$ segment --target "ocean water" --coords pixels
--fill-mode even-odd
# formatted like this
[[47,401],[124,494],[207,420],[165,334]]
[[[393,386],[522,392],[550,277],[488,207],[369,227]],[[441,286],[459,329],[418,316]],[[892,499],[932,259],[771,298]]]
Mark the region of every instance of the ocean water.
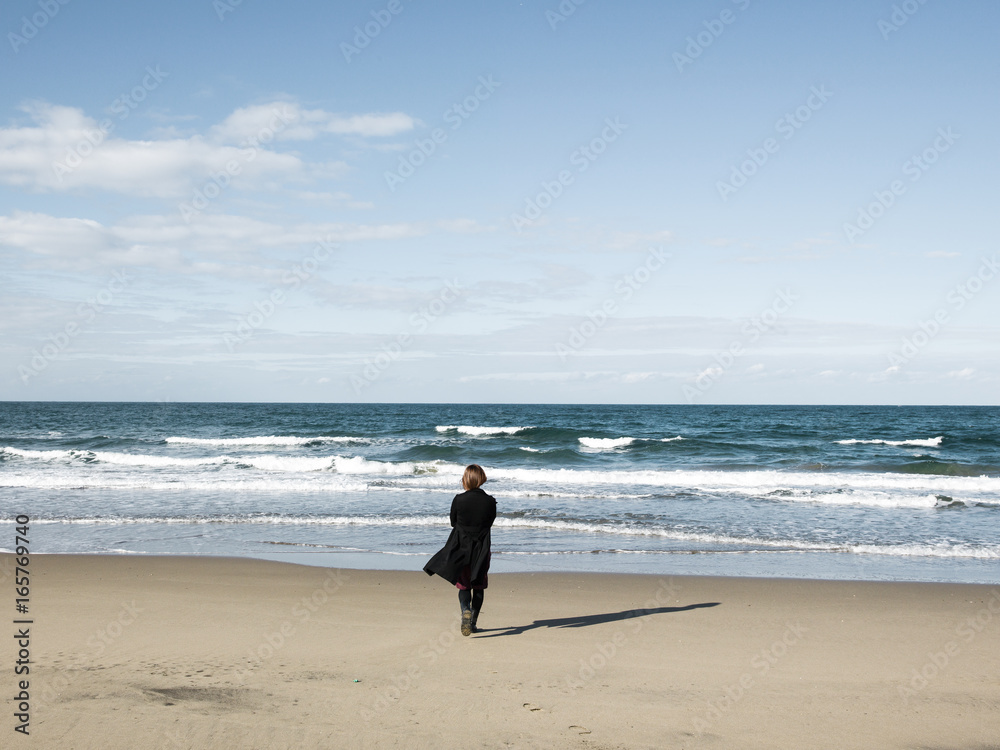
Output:
[[483,464],[500,509],[493,537],[494,570],[568,570],[886,580],[1000,582],[1000,407],[902,407],[237,404],[0,402],[0,550],[13,548],[14,516],[29,514],[34,552],[235,555],[335,566],[418,570],[447,537],[449,507],[466,463]]

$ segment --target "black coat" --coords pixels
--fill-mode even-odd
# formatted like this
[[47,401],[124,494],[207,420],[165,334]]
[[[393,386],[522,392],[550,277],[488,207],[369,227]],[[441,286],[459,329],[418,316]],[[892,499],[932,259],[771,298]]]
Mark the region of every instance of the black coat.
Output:
[[496,500],[480,488],[455,495],[451,506],[450,519],[453,529],[444,547],[432,557],[424,567],[424,571],[429,575],[437,574],[454,585],[458,581],[463,568],[467,565],[471,568],[470,580],[477,581],[488,571],[491,541],[490,529],[496,517]]

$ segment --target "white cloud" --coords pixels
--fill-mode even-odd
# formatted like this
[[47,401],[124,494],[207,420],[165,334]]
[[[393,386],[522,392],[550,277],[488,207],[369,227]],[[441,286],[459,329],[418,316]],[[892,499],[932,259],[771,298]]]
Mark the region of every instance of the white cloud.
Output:
[[226,186],[253,188],[283,182],[342,177],[348,167],[341,161],[308,164],[295,154],[277,152],[268,146],[275,141],[312,140],[323,134],[370,136],[394,135],[413,128],[417,121],[402,113],[340,116],[319,110],[304,110],[296,104],[279,102],[239,109],[205,135],[178,136],[175,130],[159,130],[159,137],[148,140],[130,140],[116,136],[116,120],[90,118],[80,109],[33,101],[21,107],[31,120],[30,124],[0,128],[0,181],[30,190],[45,192],[95,188],[132,195],[164,198],[191,197],[192,191],[207,184],[213,175],[220,175]]
[[788,249],[798,251],[806,251],[818,246],[830,246],[836,243],[828,237],[821,237],[819,238],[806,238],[792,242]]
[[299,200],[314,201],[324,203],[339,203],[350,200],[352,196],[348,193],[341,191],[335,193],[325,192],[303,191],[296,191],[293,196]]
[[612,232],[607,244],[608,248],[616,250],[624,250],[639,245],[663,243],[671,243],[674,239],[674,232],[667,230],[663,230],[652,232]]
[[693,379],[694,381],[698,381],[705,377],[713,380],[722,375],[724,371],[720,367],[712,365],[699,372]]
[[270,176],[291,179],[305,175],[305,165],[297,156],[260,149],[255,150],[212,144],[198,136],[182,139],[138,141],[115,137],[114,122],[109,120],[99,122],[75,108],[33,103],[22,108],[32,117],[33,125],[0,129],[0,181],[37,191],[63,191],[80,188],[96,188],[133,195],[176,198],[207,181],[212,173],[226,170],[227,164],[239,164],[239,171],[229,178],[238,187]]
[[460,219],[442,220],[437,222],[437,226],[449,232],[460,234],[474,234],[491,231],[495,231],[496,227],[492,226],[486,226],[479,223],[475,219],[464,218]]
[[362,201],[354,200],[352,194],[342,191],[332,192],[304,191],[290,191],[290,196],[299,201],[336,208],[347,208],[361,210],[373,209],[376,205],[370,201]]
[[341,115],[327,112],[321,109],[311,110],[304,109],[294,102],[275,102],[237,109],[221,123],[212,128],[211,135],[216,142],[238,144],[274,137],[278,141],[299,140],[312,140],[323,134],[350,135],[365,137],[382,137],[395,135],[412,130],[418,124],[415,119],[401,112],[379,114]]
[[957,370],[949,371],[946,375],[946,377],[963,380],[970,379],[976,372],[975,368],[968,367]]
[[27,258],[36,257],[50,267],[79,269],[120,264],[153,267],[181,272],[232,272],[212,261],[241,261],[243,275],[253,275],[247,263],[257,257],[264,248],[290,249],[314,245],[321,240],[340,243],[374,240],[398,240],[430,234],[430,225],[415,223],[380,224],[318,223],[283,226],[241,216],[208,214],[196,216],[189,224],[178,215],[151,215],[131,217],[109,227],[93,220],[17,211],[10,216],[0,216],[0,246],[21,250]]
[[668,378],[678,378],[683,374],[677,372],[649,371],[624,372],[616,371],[587,371],[579,370],[566,372],[502,372],[463,376],[459,378],[457,382],[496,381],[525,382],[555,382],[598,381],[612,383],[631,384]]
[[888,379],[893,376],[897,375],[901,372],[901,367],[897,365],[892,365],[884,370],[870,374],[868,377],[868,382],[880,382]]

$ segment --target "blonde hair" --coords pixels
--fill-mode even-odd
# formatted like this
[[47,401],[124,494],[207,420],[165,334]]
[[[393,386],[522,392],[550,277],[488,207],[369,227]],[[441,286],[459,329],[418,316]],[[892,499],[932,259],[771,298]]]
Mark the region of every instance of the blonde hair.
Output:
[[468,492],[478,488],[488,480],[482,467],[476,464],[471,464],[465,468],[462,480],[462,485]]

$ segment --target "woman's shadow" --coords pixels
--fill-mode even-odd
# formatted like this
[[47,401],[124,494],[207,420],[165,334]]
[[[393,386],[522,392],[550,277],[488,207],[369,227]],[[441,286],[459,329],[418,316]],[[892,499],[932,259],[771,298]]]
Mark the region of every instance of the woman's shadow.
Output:
[[702,608],[718,606],[721,602],[707,602],[678,607],[662,607],[647,609],[626,610],[620,612],[559,618],[536,620],[529,625],[487,629],[479,628],[476,633],[489,634],[480,636],[486,638],[522,634],[527,631],[539,628],[579,628],[611,622],[620,621],[651,615],[682,612]]

